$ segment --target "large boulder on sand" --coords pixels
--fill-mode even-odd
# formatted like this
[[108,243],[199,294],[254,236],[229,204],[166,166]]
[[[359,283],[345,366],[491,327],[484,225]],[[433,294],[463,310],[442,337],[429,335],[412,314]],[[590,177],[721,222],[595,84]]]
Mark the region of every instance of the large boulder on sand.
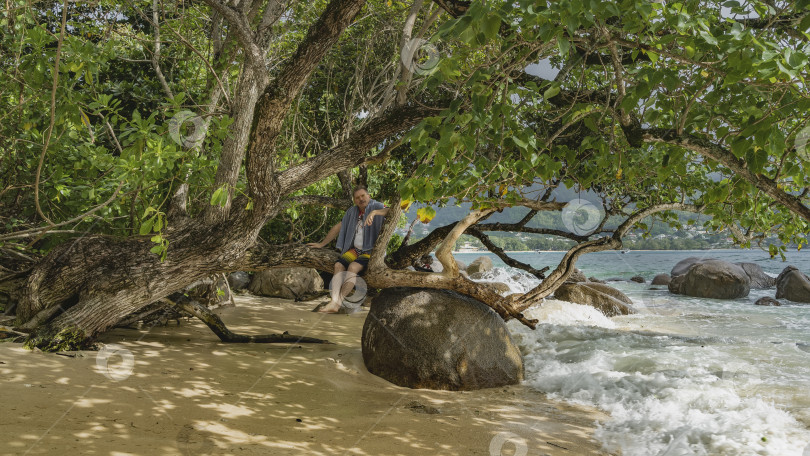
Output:
[[777,289],[776,294],[776,299],[784,298],[792,301],[810,303],[810,278],[799,270],[794,266],[787,266],[776,279],[776,285]]
[[591,306],[599,310],[608,317],[636,313],[632,306],[632,300],[620,291],[605,284],[593,283],[573,283],[565,282],[554,293],[555,298],[561,300],[579,304]]
[[760,289],[771,288],[776,285],[776,279],[766,274],[758,264],[745,262],[735,263],[743,268],[743,269],[750,278],[750,289]]
[[672,279],[668,286],[671,293],[697,297],[721,299],[734,299],[748,296],[750,289],[750,278],[741,266],[720,260],[714,259],[695,259],[682,274],[675,274],[683,270],[683,264],[693,258],[689,258],[678,263],[673,269]]
[[446,390],[470,390],[516,384],[523,380],[524,370],[521,354],[511,337],[503,320],[490,308],[478,301],[451,291],[413,288],[390,288],[384,290],[373,300],[363,328],[361,345],[364,362],[369,371],[399,386]]
[[492,270],[493,266],[493,262],[490,258],[485,256],[481,256],[476,259],[469,264],[466,268],[466,272],[472,276],[472,274],[483,273]]
[[302,300],[321,291],[324,286],[323,280],[315,269],[309,268],[295,267],[297,268],[277,268],[267,270],[254,274],[248,287],[249,291],[256,295],[297,300]]
[[227,277],[228,282],[232,291],[237,291],[245,289],[249,284],[251,279],[250,275],[246,272],[242,271],[237,271],[230,273]]
[[668,274],[662,273],[664,274],[659,274],[654,277],[651,282],[651,285],[667,285],[671,282],[671,278],[669,274]]

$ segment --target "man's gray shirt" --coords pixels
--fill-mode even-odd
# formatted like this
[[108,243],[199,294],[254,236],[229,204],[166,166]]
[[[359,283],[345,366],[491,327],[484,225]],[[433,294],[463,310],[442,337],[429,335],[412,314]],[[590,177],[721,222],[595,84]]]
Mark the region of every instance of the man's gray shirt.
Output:
[[[343,254],[353,247],[355,233],[359,212],[359,208],[355,205],[348,209],[342,220],[336,246]],[[384,222],[384,217],[379,215],[374,217],[371,226],[366,226],[363,233],[363,248],[361,253],[368,253],[372,249]],[[363,218],[364,225],[368,216],[372,211],[385,208],[384,204],[378,201],[372,199],[367,206]]]

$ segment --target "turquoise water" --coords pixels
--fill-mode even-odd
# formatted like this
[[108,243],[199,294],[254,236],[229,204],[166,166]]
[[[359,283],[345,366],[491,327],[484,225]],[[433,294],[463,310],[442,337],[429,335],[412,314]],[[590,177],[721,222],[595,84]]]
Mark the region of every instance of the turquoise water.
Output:
[[[534,332],[513,321],[508,325],[524,356],[527,374],[526,383],[556,398],[598,407],[610,413],[611,419],[599,425],[597,436],[608,451],[620,451],[625,455],[749,455],[810,456],[810,305],[782,300],[782,307],[765,307],[752,305],[760,296],[775,296],[775,289],[753,290],[748,297],[734,300],[717,300],[671,295],[665,287],[650,287],[649,282],[657,273],[668,273],[678,261],[693,256],[736,262],[754,262],[774,276],[791,264],[810,274],[810,252],[789,252],[787,261],[771,260],[767,253],[757,250],[715,250],[707,251],[656,251],[600,252],[583,256],[576,265],[587,275],[603,279],[642,276],[649,283],[609,282],[633,299],[638,314],[607,319],[590,307],[550,299],[527,314],[542,321]],[[497,267],[481,280],[506,282],[514,292],[526,291],[540,282],[507,266],[494,255],[486,253]],[[556,266],[563,252],[528,253],[511,254],[517,259],[537,267]],[[469,263],[482,253],[455,254],[459,260]]]

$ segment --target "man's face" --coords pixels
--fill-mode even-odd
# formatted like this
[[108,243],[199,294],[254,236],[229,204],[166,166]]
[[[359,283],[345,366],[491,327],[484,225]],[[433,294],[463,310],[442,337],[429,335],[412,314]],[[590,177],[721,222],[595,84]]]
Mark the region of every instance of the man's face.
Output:
[[354,203],[358,206],[359,209],[364,210],[369,203],[371,198],[366,190],[358,190],[353,195],[354,199]]

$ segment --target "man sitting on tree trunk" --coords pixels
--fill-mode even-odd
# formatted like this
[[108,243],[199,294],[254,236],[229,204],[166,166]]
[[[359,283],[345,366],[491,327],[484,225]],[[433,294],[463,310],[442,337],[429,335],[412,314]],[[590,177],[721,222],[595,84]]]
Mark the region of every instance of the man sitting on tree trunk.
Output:
[[343,253],[334,266],[334,277],[340,277],[340,272],[347,271],[345,282],[337,290],[333,289],[331,295],[331,301],[318,311],[326,313],[337,313],[340,309],[343,299],[347,296],[354,286],[356,276],[367,267],[371,251],[381,230],[384,219],[389,210],[384,204],[371,198],[365,187],[357,186],[353,192],[354,206],[347,210],[341,222],[332,227],[321,243],[309,243],[307,246],[321,248],[328,244],[337,236],[337,248]]

